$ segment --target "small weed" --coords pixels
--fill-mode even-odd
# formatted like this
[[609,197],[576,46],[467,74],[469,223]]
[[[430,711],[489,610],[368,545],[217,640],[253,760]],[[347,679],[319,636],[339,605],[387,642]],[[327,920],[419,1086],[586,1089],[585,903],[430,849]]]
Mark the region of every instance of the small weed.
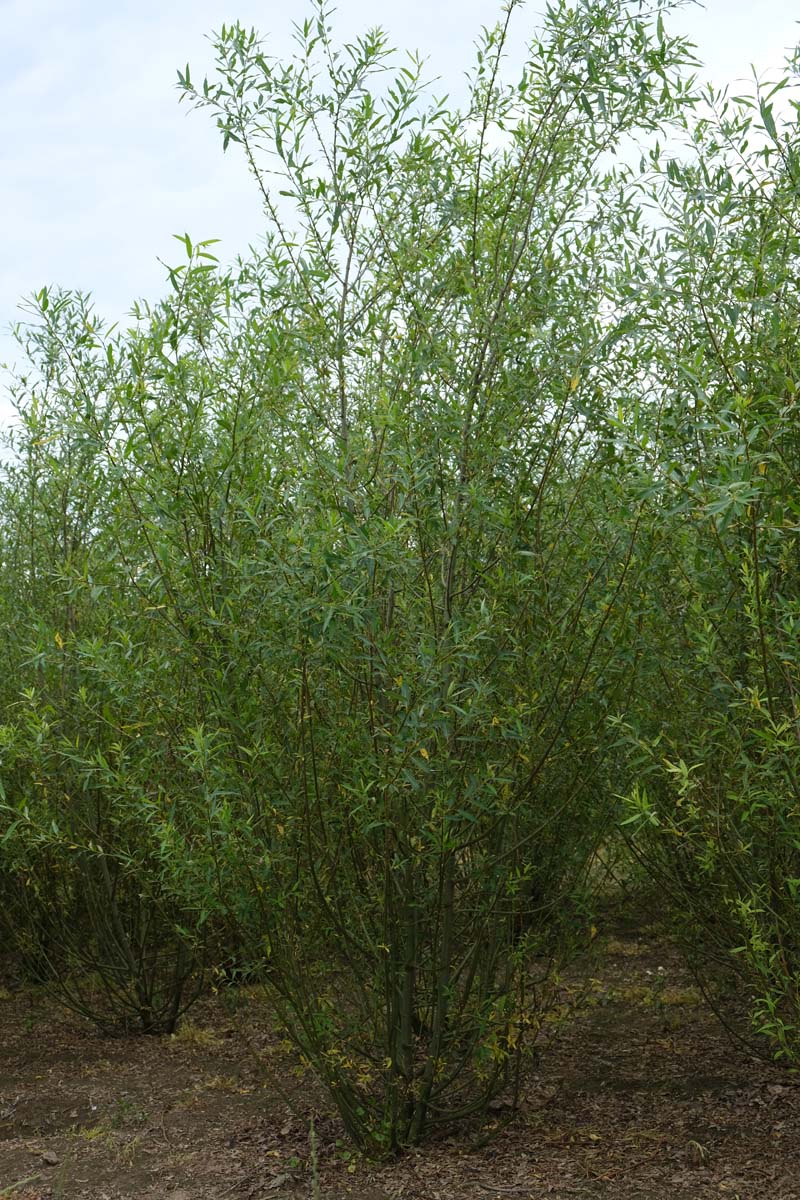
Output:
[[185,1021],[180,1027],[176,1033],[172,1034],[172,1039],[180,1043],[205,1048],[213,1048],[219,1046],[221,1040],[210,1030],[204,1029],[189,1021]]
[[142,1125],[147,1119],[147,1113],[127,1098],[123,1097],[116,1100],[113,1112],[109,1118],[109,1124],[111,1128],[118,1129],[127,1123]]
[[213,1075],[209,1077],[203,1082],[202,1087],[205,1090],[213,1090],[232,1093],[238,1093],[248,1089],[243,1089],[238,1081],[232,1076]]
[[666,987],[661,996],[661,1003],[665,1006],[699,1007],[705,1003],[703,996],[699,989],[694,987]]
[[97,1125],[84,1127],[77,1130],[77,1136],[85,1141],[90,1142],[100,1141],[111,1137],[111,1131],[109,1125],[106,1121],[101,1121]]
[[628,958],[640,956],[646,952],[646,947],[637,941],[629,941],[613,938],[609,938],[606,942],[604,947],[606,954],[611,956]]
[[124,1142],[119,1148],[116,1154],[116,1159],[118,1163],[128,1166],[132,1166],[134,1162],[137,1152],[142,1144],[142,1137],[137,1135]]

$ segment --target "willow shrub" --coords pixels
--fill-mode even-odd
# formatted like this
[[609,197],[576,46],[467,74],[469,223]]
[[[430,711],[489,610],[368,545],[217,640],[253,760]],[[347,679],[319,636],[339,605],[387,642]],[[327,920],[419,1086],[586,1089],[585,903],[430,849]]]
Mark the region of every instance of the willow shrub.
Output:
[[777,101],[791,95],[789,77],[748,97],[710,96],[706,116],[694,126],[691,159],[668,163],[657,195],[667,222],[654,328],[663,348],[660,378],[663,391],[657,455],[664,496],[660,525],[661,593],[653,605],[645,713],[640,707],[634,742],[639,778],[630,799],[629,827],[637,853],[672,897],[696,969],[704,975],[710,958],[734,968],[745,981],[754,1027],[770,1038],[777,1054],[797,1063],[800,1053],[800,821],[800,746],[798,722],[800,583],[797,549],[800,485],[798,291],[800,239],[796,220],[800,157],[797,123],[778,118]]
[[119,489],[81,424],[107,404],[113,376],[107,355],[100,364],[95,353],[101,330],[84,298],[43,292],[39,298],[41,323],[21,332],[30,363],[15,387],[19,414],[2,494],[4,657],[8,670],[2,682],[3,723],[0,733],[3,863],[12,898],[0,917],[6,942],[16,949],[29,973],[50,983],[67,1003],[109,1030],[123,1026],[148,1032],[170,1031],[197,989],[191,978],[198,965],[203,935],[165,867],[164,846],[150,819],[151,807],[163,802],[166,771],[177,781],[168,740],[146,738],[154,717],[181,689],[181,671],[168,656],[169,646],[149,641],[147,612],[137,623],[112,533],[119,509]]
[[[465,112],[425,100],[418,61],[393,69],[380,31],[336,49],[322,6],[299,28],[297,57],[280,65],[239,25],[221,29],[216,76],[197,87],[182,74],[183,95],[214,113],[225,144],[244,153],[263,200],[269,232],[263,250],[225,273],[186,237],[187,263],[171,271],[172,293],[122,338],[89,324],[90,355],[72,383],[80,404],[64,400],[65,426],[91,459],[107,509],[72,580],[92,633],[58,647],[77,673],[55,710],[80,728],[48,744],[52,774],[67,772],[97,793],[126,832],[125,861],[169,902],[174,930],[214,925],[267,961],[267,981],[289,1035],[332,1094],[351,1137],[369,1153],[390,1152],[459,1117],[482,1117],[500,1092],[515,1106],[520,1065],[549,1007],[557,963],[581,935],[580,907],[592,854],[609,821],[605,719],[630,686],[633,656],[622,631],[646,563],[636,544],[648,479],[619,453],[606,416],[635,402],[647,373],[613,305],[619,261],[636,252],[636,212],[626,171],[603,168],[623,142],[678,116],[689,93],[676,75],[686,50],[622,2],[551,6],[519,80],[505,82],[501,61],[515,7],[482,39]],[[41,797],[25,789],[6,838],[36,873],[37,839],[57,847]],[[54,338],[49,301],[34,355]],[[76,364],[66,331],[63,360]],[[18,719],[14,736],[32,746]]]

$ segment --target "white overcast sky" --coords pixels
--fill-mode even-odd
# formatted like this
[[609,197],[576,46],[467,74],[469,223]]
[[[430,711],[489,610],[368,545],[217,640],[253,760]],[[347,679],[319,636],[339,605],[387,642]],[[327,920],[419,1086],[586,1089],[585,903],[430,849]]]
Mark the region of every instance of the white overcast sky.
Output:
[[[0,0],[0,224],[4,237],[0,269],[0,362],[13,360],[14,347],[7,329],[19,317],[18,300],[49,283],[93,292],[98,310],[113,321],[123,317],[136,297],[156,298],[163,290],[163,269],[157,260],[180,261],[181,251],[170,235],[188,230],[193,239],[220,237],[220,257],[231,260],[259,237],[263,224],[257,194],[233,147],[224,157],[212,117],[177,104],[176,69],[190,62],[193,77],[200,80],[213,59],[206,35],[232,19],[255,27],[266,37],[269,51],[277,56],[290,50],[291,24],[309,11],[299,0]],[[337,35],[346,38],[381,23],[399,48],[420,49],[441,81],[436,90],[459,97],[477,31],[496,20],[500,5],[490,0],[340,0],[335,21]],[[793,0],[709,0],[704,10],[694,5],[674,15],[670,26],[695,40],[709,76],[717,85],[751,76],[750,63],[761,73],[778,73],[787,50],[800,38],[800,6]],[[543,0],[530,0],[515,20],[520,43],[544,6]],[[0,399],[0,423],[10,410],[4,397]]]

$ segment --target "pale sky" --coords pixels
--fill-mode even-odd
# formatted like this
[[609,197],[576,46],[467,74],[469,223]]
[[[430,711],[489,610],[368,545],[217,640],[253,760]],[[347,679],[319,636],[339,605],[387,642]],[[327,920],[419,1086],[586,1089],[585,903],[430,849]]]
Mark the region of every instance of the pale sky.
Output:
[[[137,297],[157,298],[164,290],[161,258],[176,264],[183,254],[171,234],[187,231],[193,239],[220,237],[219,257],[229,261],[259,238],[264,223],[255,188],[233,146],[224,157],[211,115],[177,104],[176,69],[190,62],[193,79],[201,80],[213,60],[206,34],[236,19],[265,35],[269,52],[279,56],[290,49],[291,21],[302,19],[309,9],[295,0],[51,0],[0,0],[0,225],[6,237],[0,262],[0,362],[12,360],[14,345],[6,330],[19,316],[18,301],[49,283],[93,292],[98,311],[112,321],[123,317]],[[473,42],[482,25],[495,23],[500,6],[490,0],[384,0],[378,5],[359,0],[340,0],[334,22],[337,35],[345,39],[380,23],[400,49],[417,49],[429,59],[430,74],[441,77],[436,93],[463,96],[463,72],[473,62]],[[695,40],[710,79],[718,85],[751,76],[751,62],[761,74],[779,73],[786,52],[800,37],[800,7],[792,0],[709,0],[704,11],[695,5],[672,16],[671,27]],[[529,0],[513,26],[521,44],[544,6],[542,0]],[[8,419],[10,408],[0,395],[0,423]]]

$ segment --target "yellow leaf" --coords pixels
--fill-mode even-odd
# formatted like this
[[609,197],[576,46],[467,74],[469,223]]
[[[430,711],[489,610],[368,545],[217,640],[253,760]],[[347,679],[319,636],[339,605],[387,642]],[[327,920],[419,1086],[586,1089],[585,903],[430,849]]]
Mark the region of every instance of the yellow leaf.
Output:
[[426,761],[429,760],[429,754],[426,748],[422,747],[420,750],[420,754]]
[[54,635],[54,639],[56,644],[59,649],[63,648],[64,643],[62,637],[58,631]]
[[572,392],[576,390],[579,384],[580,380],[580,375],[576,373],[570,380],[570,391]]

